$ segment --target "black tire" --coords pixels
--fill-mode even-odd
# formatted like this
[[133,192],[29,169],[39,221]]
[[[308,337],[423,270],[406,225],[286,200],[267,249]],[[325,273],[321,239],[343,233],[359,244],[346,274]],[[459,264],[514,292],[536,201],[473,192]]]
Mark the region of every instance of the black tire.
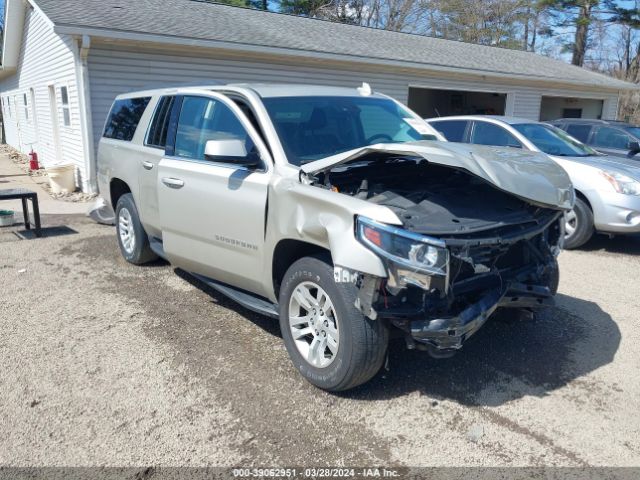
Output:
[[[148,237],[140,221],[137,209],[131,193],[121,195],[117,202],[115,219],[118,243],[123,256],[128,262],[136,265],[140,265],[149,262],[158,258],[156,254],[151,250]],[[121,225],[121,216],[127,219],[126,225],[129,225],[133,232],[133,242],[126,247],[120,230],[125,231],[126,227]]]
[[570,235],[565,236],[564,243],[564,248],[569,250],[578,248],[590,240],[594,232],[594,224],[593,213],[588,205],[581,198],[576,198],[576,200],[573,212],[575,213],[575,231]]
[[[388,345],[389,333],[388,328],[382,320],[372,320],[366,317],[355,307],[356,287],[352,284],[335,284],[332,264],[325,257],[305,257],[295,262],[287,271],[284,277],[279,295],[281,332],[286,348],[293,363],[300,373],[312,384],[326,391],[344,391],[365,383],[377,374],[384,362]],[[322,368],[315,367],[301,354],[296,345],[289,324],[289,309],[291,297],[298,286],[305,282],[313,282],[324,290],[333,304],[339,332],[339,344],[332,363]]]

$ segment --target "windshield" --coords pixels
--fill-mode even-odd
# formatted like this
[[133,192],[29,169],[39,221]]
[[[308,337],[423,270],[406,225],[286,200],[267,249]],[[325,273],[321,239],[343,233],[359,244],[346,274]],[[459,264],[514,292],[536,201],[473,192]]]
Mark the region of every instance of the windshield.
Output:
[[262,99],[278,134],[288,159],[289,163],[299,166],[315,160],[357,148],[379,143],[399,143],[423,140],[437,140],[424,120],[415,118],[407,109],[389,99],[364,97],[304,97],[278,97]]
[[550,125],[533,124],[514,124],[511,126],[523,135],[544,153],[557,156],[571,156],[580,157],[598,155],[596,151],[569,136],[566,132]]

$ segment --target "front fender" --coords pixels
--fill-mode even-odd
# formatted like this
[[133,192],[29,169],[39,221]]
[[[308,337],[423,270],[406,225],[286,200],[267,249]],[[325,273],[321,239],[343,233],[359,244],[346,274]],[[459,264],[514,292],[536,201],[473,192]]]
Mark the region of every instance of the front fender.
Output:
[[[384,223],[395,225],[402,225],[399,219],[390,209],[322,188],[303,184],[291,179],[281,179],[270,186],[266,237],[267,251],[273,252],[278,242],[284,239],[299,240],[323,247],[331,252],[334,264],[352,270],[380,277],[386,277],[387,273],[383,263],[377,255],[358,241],[355,235],[354,223],[356,215],[362,215]],[[271,267],[265,264],[265,271],[271,279]]]

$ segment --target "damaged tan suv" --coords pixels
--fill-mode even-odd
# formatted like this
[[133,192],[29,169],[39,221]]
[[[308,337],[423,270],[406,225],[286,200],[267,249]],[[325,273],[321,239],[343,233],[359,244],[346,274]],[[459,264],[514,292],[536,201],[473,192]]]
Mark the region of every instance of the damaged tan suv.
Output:
[[145,91],[120,96],[114,102],[99,145],[98,168],[100,194],[114,210],[120,249],[127,261],[139,265],[160,256],[253,311],[279,318],[284,343],[296,368],[312,384],[330,391],[348,390],[371,379],[383,365],[390,335],[403,336],[409,348],[421,349],[439,357],[451,355],[498,309],[534,309],[544,306],[556,292],[558,281],[557,255],[561,247],[563,214],[573,206],[574,194],[568,175],[546,156],[517,150],[438,142],[438,134],[417,115],[389,97],[372,92],[366,84],[359,88],[235,84],[223,86]]

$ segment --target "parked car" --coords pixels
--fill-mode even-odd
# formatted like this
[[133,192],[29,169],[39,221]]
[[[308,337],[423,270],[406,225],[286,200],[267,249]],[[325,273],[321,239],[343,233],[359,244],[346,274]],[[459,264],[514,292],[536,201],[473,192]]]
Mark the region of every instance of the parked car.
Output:
[[608,120],[584,119],[559,119],[549,123],[565,131],[581,142],[592,147],[600,152],[615,156],[628,157],[632,157],[640,152],[640,127],[628,123]]
[[99,144],[98,169],[100,194],[115,211],[117,237],[123,257],[132,264],[142,264],[160,256],[253,311],[279,318],[284,343],[296,369],[311,383],[326,390],[346,390],[368,381],[384,364],[390,332],[404,337],[408,347],[426,350],[438,357],[455,353],[497,308],[534,309],[541,307],[556,293],[558,282],[557,256],[562,237],[562,216],[573,207],[574,192],[567,174],[544,155],[480,146],[471,148],[434,140],[440,136],[414,113],[392,99],[372,92],[366,85],[358,89],[283,85],[229,85],[212,87],[153,90],[119,96],[114,102]]
[[603,155],[576,140],[565,132],[548,124],[524,119],[496,116],[459,116],[428,119],[427,121],[450,141],[484,145],[506,146],[534,152],[542,152],[547,154],[567,171],[574,185],[577,196],[574,209],[566,216],[564,247],[568,249],[578,248],[587,242],[595,231],[612,234],[640,233],[640,170],[636,161],[628,159]]

